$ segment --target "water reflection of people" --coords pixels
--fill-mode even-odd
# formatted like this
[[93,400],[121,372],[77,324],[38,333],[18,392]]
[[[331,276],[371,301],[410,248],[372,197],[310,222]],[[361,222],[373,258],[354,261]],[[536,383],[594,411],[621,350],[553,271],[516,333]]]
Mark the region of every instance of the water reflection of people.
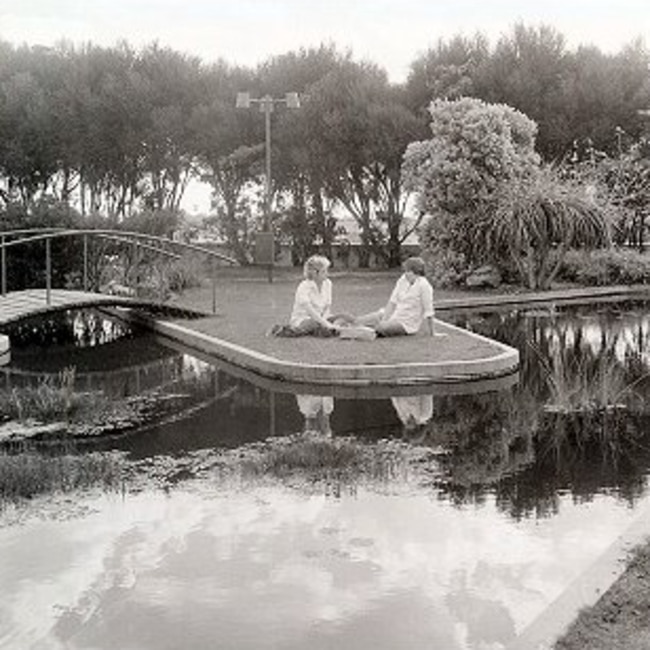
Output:
[[324,396],[305,394],[297,394],[296,397],[299,409],[305,418],[304,433],[319,433],[331,437],[332,433],[330,422],[330,416],[333,411],[334,405],[334,399],[330,396]]
[[404,426],[404,434],[410,438],[426,435],[427,425],[433,416],[433,396],[430,394],[423,394],[419,395],[397,396],[390,399],[398,415]]

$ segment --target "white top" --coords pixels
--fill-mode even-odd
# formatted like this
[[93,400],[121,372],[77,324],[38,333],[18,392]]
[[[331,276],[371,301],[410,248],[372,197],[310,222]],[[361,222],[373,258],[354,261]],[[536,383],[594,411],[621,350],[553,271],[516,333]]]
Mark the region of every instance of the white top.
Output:
[[420,425],[427,423],[433,417],[433,396],[430,394],[403,396],[390,398],[401,421],[407,425],[411,422]]
[[322,281],[320,289],[314,280],[308,279],[304,279],[298,286],[296,290],[293,308],[290,320],[291,326],[298,326],[301,322],[312,317],[307,308],[309,304],[322,318],[327,318],[330,314],[332,299],[332,282],[327,278]]
[[425,318],[433,316],[434,312],[433,301],[433,288],[427,279],[419,275],[411,285],[404,274],[397,281],[388,302],[395,304],[395,309],[389,320],[395,321],[403,326],[406,332],[410,334],[418,332]]

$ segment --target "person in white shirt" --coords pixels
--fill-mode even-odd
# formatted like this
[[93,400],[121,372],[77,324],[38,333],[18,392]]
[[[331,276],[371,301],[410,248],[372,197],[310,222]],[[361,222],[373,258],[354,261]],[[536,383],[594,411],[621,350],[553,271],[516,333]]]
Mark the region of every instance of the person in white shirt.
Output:
[[324,336],[335,336],[339,330],[339,325],[335,323],[331,317],[332,293],[332,283],[328,276],[330,262],[326,257],[319,255],[313,255],[304,263],[304,278],[296,289],[289,325],[276,325],[271,329],[270,334],[276,336],[301,336],[305,335]]
[[420,330],[423,322],[427,322],[428,331],[431,336],[436,336],[434,321],[433,288],[425,276],[425,264],[421,257],[410,257],[403,263],[403,273],[397,281],[385,308],[356,318],[356,324],[371,327],[375,330],[378,336],[395,336],[415,334]]

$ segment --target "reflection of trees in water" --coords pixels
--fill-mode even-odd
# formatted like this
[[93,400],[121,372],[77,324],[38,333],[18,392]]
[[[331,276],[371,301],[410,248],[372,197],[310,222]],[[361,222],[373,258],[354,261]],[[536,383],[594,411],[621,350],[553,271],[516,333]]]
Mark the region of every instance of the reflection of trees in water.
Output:
[[520,470],[533,462],[533,438],[538,427],[536,407],[530,404],[526,408],[521,397],[514,390],[505,392],[441,398],[436,400],[435,411],[428,440],[431,445],[444,447],[449,452],[439,458],[444,475],[444,489],[459,501],[481,499],[488,489],[504,477]]
[[90,309],[84,310],[68,310],[45,314],[5,326],[3,332],[11,338],[12,348],[60,346],[67,345],[79,347],[87,347],[103,344],[133,334],[133,328],[116,319],[112,319],[97,311]]
[[517,389],[507,394],[466,398],[436,401],[435,435],[430,437],[451,451],[442,459],[446,480],[442,488],[460,502],[482,500],[488,493],[495,494],[500,507],[517,517],[534,512],[542,516],[557,510],[559,492],[570,490],[576,498],[588,500],[603,490],[615,490],[622,498],[632,502],[643,492],[650,463],[650,431],[647,427],[650,416],[650,363],[644,347],[648,338],[649,320],[645,313],[593,308],[566,313],[556,311],[500,314],[479,317],[471,323],[471,328],[517,346],[521,352],[521,383]]
[[546,516],[558,511],[560,494],[570,492],[577,501],[590,501],[597,494],[607,491],[615,492],[621,499],[632,503],[643,493],[650,460],[650,434],[647,430],[647,418],[620,412],[601,411],[589,414],[545,414],[540,423],[540,427],[534,441],[535,462],[518,474],[505,476],[493,489],[500,507],[513,516],[520,517],[534,513],[538,516]]

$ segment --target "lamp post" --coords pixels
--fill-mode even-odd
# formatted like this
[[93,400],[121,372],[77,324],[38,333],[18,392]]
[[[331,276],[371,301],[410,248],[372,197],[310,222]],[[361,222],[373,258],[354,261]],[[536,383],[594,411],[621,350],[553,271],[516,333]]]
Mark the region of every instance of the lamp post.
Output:
[[255,254],[256,264],[268,264],[269,282],[272,282],[273,276],[274,250],[274,239],[271,221],[272,186],[271,165],[271,115],[276,104],[284,104],[289,108],[296,109],[300,108],[300,100],[298,94],[294,92],[286,93],[285,98],[274,98],[267,94],[259,98],[252,98],[248,92],[238,92],[236,102],[236,108],[248,109],[254,104],[259,105],[260,111],[265,115],[265,201],[263,225],[262,232],[256,233]]

